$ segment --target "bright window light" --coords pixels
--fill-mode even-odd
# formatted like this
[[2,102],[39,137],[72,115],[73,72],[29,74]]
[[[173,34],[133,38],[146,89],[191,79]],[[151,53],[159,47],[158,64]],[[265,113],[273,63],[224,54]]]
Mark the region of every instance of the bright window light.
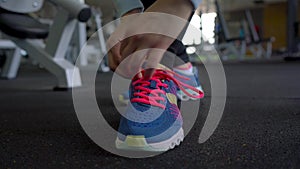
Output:
[[[186,45],[198,45],[202,43],[201,39],[202,40],[208,42],[211,44],[215,43],[215,32],[214,34],[215,26],[215,21],[217,14],[215,13],[205,13],[207,14],[202,14],[201,18],[197,15],[194,15],[192,18],[190,26],[188,27],[185,35],[183,39],[183,43]],[[202,18],[202,35],[200,31],[201,24],[201,20]],[[190,28],[193,27],[194,27],[194,29]]]

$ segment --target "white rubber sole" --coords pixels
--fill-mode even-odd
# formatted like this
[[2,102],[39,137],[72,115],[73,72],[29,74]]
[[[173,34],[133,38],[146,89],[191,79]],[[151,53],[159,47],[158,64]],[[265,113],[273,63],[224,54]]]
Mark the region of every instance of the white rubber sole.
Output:
[[117,138],[115,143],[117,149],[135,151],[141,151],[160,152],[164,152],[175,148],[175,147],[180,145],[184,138],[184,132],[182,128],[176,133],[176,134],[167,140],[158,143],[154,143],[148,144],[144,136],[127,136],[125,141],[122,141],[118,138]]
[[129,99],[125,99],[123,95],[119,95],[118,99],[119,103],[121,103],[123,105],[128,105],[129,101]]

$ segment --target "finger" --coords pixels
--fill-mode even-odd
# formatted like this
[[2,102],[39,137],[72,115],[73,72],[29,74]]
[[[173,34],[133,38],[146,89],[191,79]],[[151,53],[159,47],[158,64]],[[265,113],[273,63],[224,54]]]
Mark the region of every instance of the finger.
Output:
[[120,42],[116,44],[110,51],[111,52],[114,59],[114,60],[118,61],[118,65],[121,61],[121,57],[122,58],[120,51],[121,43]]
[[108,64],[109,68],[113,71],[115,71],[115,70],[118,66],[118,65],[114,59],[113,58],[111,52],[109,52],[108,55]]
[[112,47],[110,51],[108,53],[108,57],[109,65],[112,70],[115,70],[118,65],[119,65],[121,61],[120,48],[121,44],[119,43],[118,43],[113,47]]
[[138,50],[133,53],[133,54],[129,56],[124,59],[122,59],[121,63],[118,65],[115,71],[116,72],[120,75],[125,78],[132,79],[134,76],[139,75],[137,76],[141,78],[141,75],[138,73],[141,72],[141,66],[145,60],[147,51],[142,51]]
[[126,33],[126,29],[121,26],[119,26],[110,36],[108,40],[106,42],[107,49],[108,51],[119,43],[123,40]]
[[146,71],[145,72],[144,78],[146,79],[150,79],[153,75],[156,69],[157,69],[160,62],[163,56],[166,51],[162,49],[152,48],[154,49],[149,49],[148,53],[147,54],[147,58],[145,66]]
[[123,42],[122,43],[121,49],[120,50],[122,59],[124,59],[130,55],[134,53],[133,52],[137,51],[137,44],[134,39],[136,38],[130,37],[132,38],[127,39]]
[[127,67],[129,73],[134,76],[137,75],[140,79],[142,76],[141,74],[142,66],[145,61],[148,51],[147,49],[141,50],[142,49],[137,49],[133,54],[129,56],[127,60],[128,60]]

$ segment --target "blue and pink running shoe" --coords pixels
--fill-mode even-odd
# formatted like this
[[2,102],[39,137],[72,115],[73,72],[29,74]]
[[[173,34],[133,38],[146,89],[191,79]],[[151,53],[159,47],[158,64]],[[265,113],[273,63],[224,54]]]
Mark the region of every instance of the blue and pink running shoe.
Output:
[[[204,96],[203,92],[191,86],[178,81],[175,77],[181,76],[171,71],[157,69],[150,80],[146,80],[142,78],[135,77],[132,81],[129,92],[130,101],[124,114],[123,114],[120,122],[118,135],[116,141],[116,148],[124,150],[149,151],[154,152],[163,152],[172,149],[183,141],[184,137],[184,132],[182,127],[183,123],[182,117],[179,109],[177,105],[177,88],[180,88],[187,96],[195,98],[201,98]],[[186,90],[187,88],[198,94],[196,95],[191,95]]]

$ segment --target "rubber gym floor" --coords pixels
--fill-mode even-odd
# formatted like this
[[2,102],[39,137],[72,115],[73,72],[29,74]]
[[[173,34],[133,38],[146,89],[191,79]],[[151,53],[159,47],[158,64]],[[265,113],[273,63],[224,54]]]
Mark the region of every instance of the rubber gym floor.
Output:
[[[22,64],[17,79],[9,80],[0,80],[0,169],[31,168],[89,168],[101,168],[105,169],[112,168],[151,168],[155,169],[164,168],[229,168],[247,168],[251,169],[268,168],[296,169],[300,167],[300,62],[286,62],[279,60],[277,61],[253,61],[238,63],[228,63],[224,65],[227,79],[228,95],[223,117],[218,127],[210,139],[203,144],[198,144],[197,141],[207,115],[211,99],[209,80],[204,67],[199,65],[201,80],[207,96],[202,100],[198,118],[193,128],[180,146],[159,156],[143,159],[130,159],[118,156],[105,151],[90,140],[81,127],[74,111],[71,91],[61,92],[51,91],[56,82],[56,78],[44,70],[28,64]],[[98,102],[103,106],[102,112],[112,126],[118,126],[119,115],[114,111],[113,104],[110,98],[110,84],[106,82],[111,80],[112,73],[99,73],[96,80],[96,94]]]

